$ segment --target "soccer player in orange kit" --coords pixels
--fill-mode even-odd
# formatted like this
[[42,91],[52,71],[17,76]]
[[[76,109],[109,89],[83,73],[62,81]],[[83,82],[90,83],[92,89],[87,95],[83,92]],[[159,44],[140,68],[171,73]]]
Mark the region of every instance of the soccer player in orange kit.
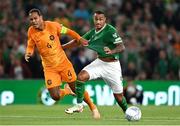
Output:
[[[73,67],[71,63],[68,59],[64,51],[61,46],[59,38],[61,37],[61,34],[66,34],[77,40],[81,44],[84,46],[88,45],[88,41],[82,38],[79,34],[74,31],[67,28],[62,25],[55,22],[48,21],[44,21],[41,13],[39,9],[31,9],[29,12],[29,17],[31,26],[29,27],[28,32],[28,39],[26,52],[25,56],[25,60],[28,62],[30,57],[33,55],[34,50],[35,46],[36,46],[41,57],[44,73],[46,86],[52,98],[57,101],[59,100],[66,95],[71,94],[72,94],[72,91],[76,93],[77,99],[77,103],[75,110],[76,110],[76,112],[78,107],[78,112],[82,112],[83,110],[83,104],[82,106],[83,99],[89,106],[92,112],[94,118],[96,119],[100,118],[100,115],[97,108],[92,102],[87,91],[84,91],[84,84],[79,81],[78,81]],[[71,92],[70,89],[66,88],[64,89],[60,89],[60,84],[61,86],[62,81],[67,82],[72,90]]]

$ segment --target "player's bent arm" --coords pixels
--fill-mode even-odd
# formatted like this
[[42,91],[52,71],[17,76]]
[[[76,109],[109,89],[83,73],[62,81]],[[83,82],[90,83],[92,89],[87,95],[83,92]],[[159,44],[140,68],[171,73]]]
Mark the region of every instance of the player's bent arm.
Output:
[[106,54],[111,54],[120,53],[124,51],[125,49],[125,47],[123,43],[117,43],[115,48],[111,50],[109,47],[104,47],[104,52],[105,50]]
[[123,43],[117,43],[115,48],[112,50],[111,49],[112,53],[113,54],[118,53],[122,53],[125,49],[125,47]]

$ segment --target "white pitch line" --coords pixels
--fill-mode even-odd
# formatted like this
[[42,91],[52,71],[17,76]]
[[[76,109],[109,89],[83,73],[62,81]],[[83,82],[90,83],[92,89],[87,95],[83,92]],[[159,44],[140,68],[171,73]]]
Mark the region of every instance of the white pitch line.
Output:
[[[34,118],[49,119],[88,119],[91,117],[72,117],[71,115],[67,117],[53,116],[22,116],[24,115],[16,116],[12,116],[14,115],[8,116],[2,116],[1,114],[0,118]],[[143,116],[142,121],[176,121],[180,120],[180,117],[172,118],[164,117],[156,118],[148,117],[144,117]],[[113,121],[120,120],[126,120],[123,118],[111,118],[105,117],[101,119],[104,120],[108,120],[110,121],[113,120],[111,121],[115,120]]]
[[[69,119],[79,118],[80,120],[80,117],[70,117],[70,116],[66,118],[67,117],[62,117],[58,116],[60,117],[54,116],[0,116],[0,118],[47,118],[52,119],[50,118],[55,119],[66,119],[71,118]],[[82,118],[85,119],[85,117]],[[88,118],[87,117],[87,119],[88,119]]]

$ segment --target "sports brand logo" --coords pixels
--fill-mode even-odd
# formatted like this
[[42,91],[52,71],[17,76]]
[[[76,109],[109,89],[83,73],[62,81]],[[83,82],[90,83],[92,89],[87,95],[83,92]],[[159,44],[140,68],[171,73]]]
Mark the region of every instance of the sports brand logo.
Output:
[[117,38],[118,37],[117,33],[114,33],[112,36],[115,38]]

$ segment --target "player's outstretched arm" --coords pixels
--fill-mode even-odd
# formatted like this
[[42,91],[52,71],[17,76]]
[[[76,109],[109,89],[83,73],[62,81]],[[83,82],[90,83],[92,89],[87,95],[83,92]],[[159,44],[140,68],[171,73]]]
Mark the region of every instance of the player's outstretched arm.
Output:
[[79,45],[79,44],[76,43],[79,43],[84,46],[88,46],[88,40],[87,40],[83,38],[76,32],[75,31],[65,27],[66,26],[62,26],[61,24],[60,28],[58,23],[57,25],[60,30],[60,34],[65,34],[70,36],[74,39],[76,40],[70,41],[71,42],[67,44],[66,46],[64,45],[63,49],[71,47],[70,44],[71,43],[73,46],[75,44],[76,46],[76,44]]
[[88,40],[87,40],[82,37],[79,39],[79,43],[83,46],[88,46]]
[[88,41],[86,39],[82,38],[78,39],[80,40],[76,40],[74,39],[65,44],[62,45],[63,50],[64,49],[68,49],[80,46],[80,45],[84,46],[88,46]]
[[63,50],[64,49],[68,49],[79,46],[81,44],[76,40],[74,39],[72,40],[67,43],[62,45]]
[[72,37],[77,40],[77,42],[84,46],[88,46],[88,40],[87,40],[83,38],[77,33],[74,31],[70,29],[67,29],[67,34],[71,36]]

